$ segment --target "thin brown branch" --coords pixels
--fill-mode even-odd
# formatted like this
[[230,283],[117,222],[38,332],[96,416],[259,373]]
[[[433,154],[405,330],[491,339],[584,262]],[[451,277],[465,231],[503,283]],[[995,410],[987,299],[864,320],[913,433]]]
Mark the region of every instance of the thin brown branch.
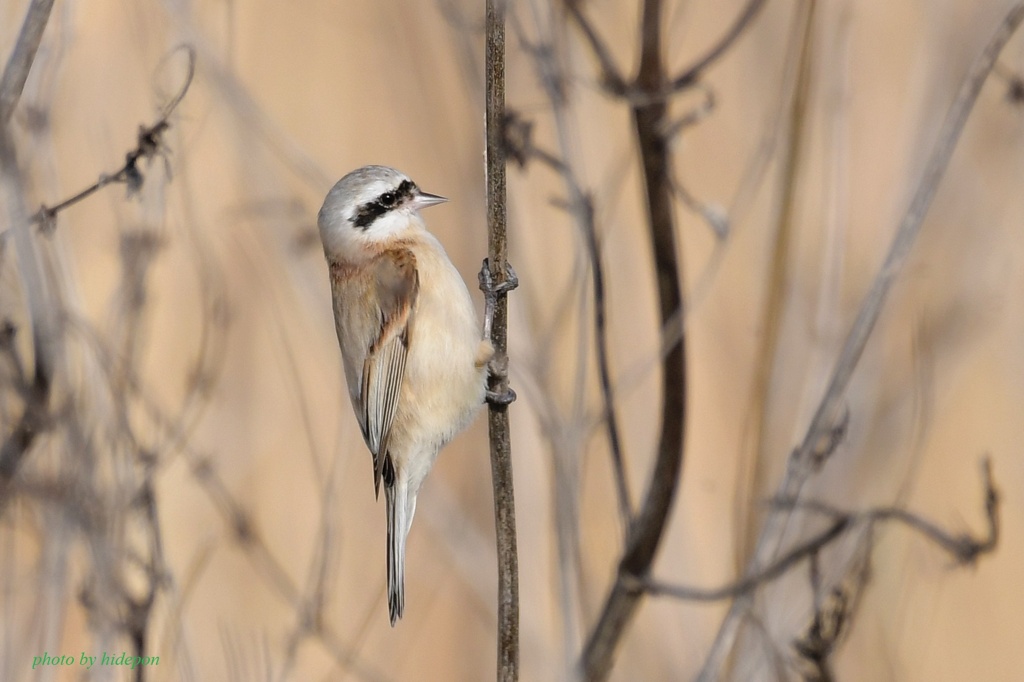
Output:
[[853,517],[843,516],[834,520],[827,528],[789,550],[770,565],[737,581],[715,588],[703,588],[670,584],[651,579],[637,582],[637,586],[652,595],[665,596],[688,601],[718,601],[748,594],[785,574],[801,561],[815,555],[847,532],[853,526]]
[[7,126],[19,101],[33,63],[53,5],[53,0],[32,0],[25,17],[15,45],[6,65],[0,83],[0,126]]
[[[820,443],[825,442],[839,420],[843,397],[892,287],[905,263],[979,94],[999,55],[1024,18],[1024,3],[1017,3],[1008,11],[967,73],[939,131],[932,151],[906,211],[896,230],[884,261],[865,296],[835,363],[829,382],[802,440],[789,456],[786,471],[775,495],[779,500],[797,496],[803,484],[824,462],[817,454]],[[748,570],[752,572],[768,561],[777,550],[778,540],[792,511],[783,509],[771,512],[760,531]],[[719,667],[739,625],[743,609],[731,608],[719,630],[712,656],[698,680],[716,680]]]
[[602,421],[605,423],[614,472],[620,516],[628,533],[632,518],[632,508],[614,398],[614,389],[611,375],[607,334],[607,297],[605,291],[604,272],[601,260],[600,247],[595,223],[593,202],[589,196],[580,193],[576,199],[574,212],[579,212],[582,218],[584,236],[591,267],[591,283],[594,299],[594,320],[599,380],[603,403]]
[[188,91],[194,78],[196,54],[195,48],[190,45],[182,45],[177,50],[185,50],[188,56],[188,64],[186,76],[182,85],[175,97],[163,108],[161,117],[151,125],[140,127],[135,147],[126,153],[125,162],[119,169],[101,176],[96,182],[70,197],[61,201],[52,207],[42,206],[31,218],[31,222],[40,226],[45,232],[54,229],[57,214],[90,196],[111,183],[123,183],[127,185],[130,194],[137,192],[141,187],[143,180],[143,175],[138,163],[143,160],[149,161],[165,151],[163,137],[171,125],[169,119]]
[[[33,365],[31,382],[18,387],[25,397],[22,413],[0,447],[0,515],[9,499],[13,481],[27,454],[48,420],[55,343],[54,316],[47,286],[32,237],[25,222],[24,189],[13,141],[6,126],[0,126],[0,187],[10,212],[10,221],[14,226],[14,241],[18,258],[19,272],[32,326]],[[27,375],[18,359],[14,361],[21,376]],[[6,328],[8,341],[13,341],[13,332]],[[8,351],[14,357],[13,347]]]
[[[794,218],[800,185],[798,181],[803,165],[803,154],[813,55],[816,0],[802,3],[794,17],[793,32],[798,36],[795,73],[785,120],[785,143],[780,160],[782,196],[777,218],[774,222],[771,248],[768,256],[769,272],[764,304],[759,326],[763,340],[758,349],[754,389],[751,394],[749,441],[752,445],[753,464],[743,468],[749,472],[735,495],[740,514],[749,520],[740,526],[744,529],[741,545],[742,557],[752,552],[755,540],[750,529],[758,527],[752,521],[754,515],[747,505],[755,496],[754,491],[763,489],[767,458],[764,434],[767,426],[769,392],[773,367],[780,342],[784,304],[788,298],[790,283],[789,271],[790,253],[794,236]],[[715,678],[729,651],[731,631],[720,628],[704,662],[700,680],[704,682]],[[726,622],[749,610],[749,602],[740,599],[731,605]]]
[[940,184],[964,127],[985,81],[1000,52],[1024,18],[1024,3],[1018,3],[1006,16],[976,62],[972,65],[950,109],[908,208],[895,233],[887,255],[865,298],[839,355],[828,386],[802,442],[794,453],[781,491],[784,497],[790,497],[811,472],[807,465],[815,459],[815,449],[832,428],[837,418],[842,397],[880,314],[891,288],[902,268],[925,219],[932,200]]
[[699,80],[703,72],[726,53],[751,24],[765,4],[767,0],[748,0],[747,4],[730,28],[714,46],[704,55],[698,59],[689,67],[671,81],[668,91],[675,91],[687,88]]
[[982,462],[982,479],[984,490],[984,507],[987,527],[985,536],[977,537],[969,533],[954,533],[947,531],[928,519],[898,507],[881,507],[857,514],[846,512],[822,501],[801,501],[793,499],[776,501],[773,506],[796,510],[815,512],[836,519],[848,517],[859,523],[896,522],[907,526],[917,532],[949,554],[958,564],[965,565],[973,564],[981,556],[994,551],[998,544],[1000,532],[999,494],[994,484],[990,459],[986,458]]
[[616,65],[606,45],[580,7],[581,0],[567,0],[566,5],[569,15],[578,25],[600,66],[602,84],[612,94],[623,96],[628,92],[629,86]]
[[[289,572],[272,552],[249,514],[243,506],[232,494],[210,459],[189,450],[188,456],[193,476],[223,518],[234,540],[269,587],[293,609],[296,619],[301,623],[305,623],[308,610],[299,586],[292,579]],[[305,629],[305,633],[318,642],[342,670],[351,671],[366,680],[384,680],[384,676],[362,660],[358,651],[344,643],[337,632],[327,623],[313,624],[317,626]]]
[[770,564],[738,580],[716,588],[704,588],[671,584],[651,579],[638,579],[633,582],[634,589],[688,601],[717,601],[747,595],[782,576],[803,560],[815,558],[823,549],[845,535],[866,526],[872,528],[879,523],[892,522],[904,525],[920,534],[948,554],[960,565],[972,565],[980,556],[993,552],[998,544],[1000,524],[999,509],[999,496],[993,481],[990,461],[986,458],[982,463],[983,498],[986,522],[985,534],[977,537],[969,533],[954,533],[946,530],[926,518],[897,507],[880,507],[861,512],[846,512],[826,503],[815,501],[780,500],[773,502],[773,506],[821,514],[832,519],[828,527],[792,548]]
[[[508,405],[491,402],[488,410],[492,477],[494,496],[498,573],[497,681],[512,682],[518,679],[519,657],[519,605],[517,544]],[[506,3],[502,0],[486,0],[485,32],[485,72],[486,192],[488,227],[488,263],[491,281],[498,289],[508,282],[506,219],[506,157],[503,144],[505,112],[505,17]],[[492,361],[488,389],[494,395],[511,395],[508,382],[507,337],[507,291],[496,294],[490,337],[494,347],[496,361]]]
[[635,105],[666,99],[674,93],[692,86],[698,82],[703,73],[727,52],[749,27],[765,4],[767,0],[750,0],[726,33],[703,55],[674,78],[666,79],[655,88],[649,88],[638,82],[630,83],[621,74],[605,42],[580,7],[581,0],[566,0],[566,6],[569,14],[581,31],[600,68],[600,81],[605,90],[612,95],[625,98]]
[[[658,453],[643,502],[631,527],[614,582],[598,621],[585,644],[579,667],[585,680],[604,680],[610,672],[615,652],[638,606],[642,592],[635,589],[634,581],[648,574],[667,522],[675,496],[683,463],[684,424],[686,419],[686,386],[685,335],[680,333],[678,342],[671,344],[662,360],[663,398]],[[673,213],[673,191],[670,178],[670,149],[664,134],[668,106],[662,98],[649,98],[633,106],[634,123],[642,165],[653,260],[656,276],[661,326],[680,324],[678,314],[683,308],[681,268],[677,254]],[[643,7],[640,64],[635,86],[643,93],[657,93],[663,88],[665,81],[661,44],[661,0],[646,0]]]
[[21,416],[0,446],[0,514],[10,498],[11,486],[20,466],[39,433],[43,431],[48,421],[49,387],[50,381],[47,371],[43,370],[44,364],[37,361],[33,381],[23,389],[26,397]]
[[[525,167],[530,160],[537,160],[560,175],[565,183],[570,197],[566,208],[575,221],[585,241],[591,272],[591,283],[594,299],[594,333],[597,355],[597,364],[602,403],[601,422],[605,425],[614,474],[620,518],[627,533],[634,516],[614,395],[614,386],[611,374],[608,343],[607,300],[604,271],[592,197],[583,190],[573,170],[566,161],[534,144],[529,123],[511,112],[506,116],[504,140],[506,151],[519,165]],[[558,102],[551,102],[557,111]]]
[[[51,306],[45,302],[46,288],[37,262],[31,236],[19,227],[25,219],[22,190],[14,145],[5,127],[0,133],[0,162],[11,205],[16,208],[12,221],[27,296],[39,299],[29,303],[33,316],[33,336],[35,351],[35,365],[32,384],[24,388],[27,397],[21,417],[0,447],[0,510],[8,498],[9,487],[25,455],[45,423],[51,377],[51,345],[56,341]],[[163,116],[154,125],[140,130],[136,147],[127,153],[125,164],[115,173],[103,176],[91,186],[53,207],[44,206],[26,222],[50,229],[54,228],[56,215],[62,210],[84,199],[111,182],[125,182],[132,191],[141,187],[143,176],[137,165],[141,159],[150,159],[162,151],[162,136],[170,126],[168,118],[184,96],[192,81],[195,65],[195,50],[186,45],[189,60],[187,76],[181,90],[164,110]],[[5,72],[0,93],[11,108],[18,101],[25,80],[17,75],[7,75],[23,68],[27,73],[35,47],[27,45],[18,57],[18,47]],[[41,33],[49,8],[38,7],[33,3],[36,13],[31,8],[22,37],[30,29]],[[0,240],[10,233],[3,232]]]

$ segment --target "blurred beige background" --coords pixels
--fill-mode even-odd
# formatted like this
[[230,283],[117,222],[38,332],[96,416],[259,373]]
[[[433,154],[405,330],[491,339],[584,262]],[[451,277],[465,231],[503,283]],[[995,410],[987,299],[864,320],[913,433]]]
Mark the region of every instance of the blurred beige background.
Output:
[[[39,239],[71,320],[59,381],[61,395],[79,395],[87,437],[128,426],[140,447],[157,454],[156,493],[166,573],[149,632],[153,680],[485,680],[493,677],[496,579],[486,421],[482,418],[445,450],[423,492],[408,552],[406,617],[390,629],[384,599],[384,511],[372,494],[371,464],[344,392],[325,265],[312,231],[321,199],[337,177],[366,162],[394,165],[451,202],[424,214],[473,290],[487,242],[483,206],[482,3],[225,0],[58,0],[13,127],[31,206],[54,203],[121,164],[140,124],[153,121],[184,77],[183,41],[197,48],[197,75],[138,199],[113,186],[62,214],[54,237]],[[717,107],[677,139],[675,175],[690,194],[729,216],[730,234],[723,241],[681,201],[676,212],[688,295],[690,398],[684,479],[654,572],[671,582],[715,586],[736,578],[789,452],[805,429],[840,344],[903,212],[961,78],[1010,5],[1002,0],[819,2],[813,21],[808,114],[797,132],[802,145],[777,351],[763,362],[765,296],[784,185],[780,164],[799,45],[799,2],[769,2],[754,26],[705,77]],[[990,454],[1003,500],[1000,548],[968,570],[901,526],[881,529],[863,601],[834,661],[839,680],[1012,680],[1024,678],[1021,505],[1024,384],[1023,238],[1024,109],[1005,100],[1006,83],[994,76],[987,84],[847,397],[849,433],[827,468],[808,483],[808,494],[851,510],[898,502],[955,532],[983,530],[979,459]],[[567,191],[556,174],[535,165],[510,171],[510,251],[522,285],[511,297],[512,410],[522,599],[522,680],[565,680],[607,590],[621,541],[596,379],[587,267],[580,236],[558,205]],[[595,199],[608,289],[612,362],[633,498],[642,494],[656,441],[660,391],[656,306],[628,111],[600,91],[589,54],[546,2],[519,0],[510,7],[508,105],[534,123],[537,145],[569,157]],[[0,602],[0,680],[128,680],[123,671],[29,670],[34,655],[126,650],[116,633],[100,635],[79,597],[96,555],[68,505],[26,494],[0,518],[4,573]],[[661,601],[645,601],[618,657],[615,680],[689,680],[697,674],[728,606]],[[790,641],[805,628],[811,603],[804,568],[759,599],[760,631],[741,638],[729,679],[797,679]],[[131,363],[139,381],[127,397],[111,389],[99,338],[117,344],[125,317],[125,235],[155,238]],[[665,32],[669,63],[680,70],[716,42],[743,2],[667,2]],[[606,0],[585,5],[624,69],[634,69],[638,7]],[[560,139],[530,46],[551,33],[552,18],[567,91],[566,129]],[[39,443],[28,473],[42,476],[54,460],[74,466],[74,441],[54,433]],[[0,48],[7,56],[28,2],[17,0],[0,7]],[[770,377],[757,460],[755,376]],[[1024,70],[1024,40],[1016,38],[1002,57],[1006,70]],[[17,278],[6,269],[4,306],[18,314]],[[687,92],[672,103],[674,117],[701,105],[702,95]],[[559,525],[580,535],[575,552],[559,541]],[[254,533],[239,540],[238,518]]]

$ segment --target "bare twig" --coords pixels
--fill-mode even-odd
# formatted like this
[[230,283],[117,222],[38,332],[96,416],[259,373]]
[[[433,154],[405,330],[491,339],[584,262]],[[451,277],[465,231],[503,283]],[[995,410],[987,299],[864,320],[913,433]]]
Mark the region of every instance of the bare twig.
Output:
[[44,361],[37,361],[31,383],[17,387],[25,393],[25,400],[22,413],[16,424],[0,446],[0,514],[9,499],[10,486],[26,454],[32,445],[36,437],[46,427],[50,388],[50,377]]
[[[55,323],[48,290],[33,240],[24,221],[25,213],[23,187],[13,142],[6,127],[0,125],[0,185],[11,214],[20,273],[31,319],[34,363],[31,382],[16,388],[25,395],[23,411],[11,431],[0,446],[0,514],[10,498],[11,485],[27,453],[47,422],[54,359]],[[6,336],[11,337],[14,331],[8,330]],[[21,371],[22,378],[28,373]]]
[[[863,301],[837,359],[829,383],[800,444],[790,455],[785,474],[776,495],[779,500],[797,497],[805,481],[823,462],[815,455],[819,445],[832,430],[839,416],[843,396],[883,307],[891,287],[904,264],[923,223],[925,216],[980,91],[999,55],[1024,18],[1024,3],[1017,3],[1008,12],[967,74],[947,114],[913,197],[895,233],[887,255]],[[756,572],[777,550],[777,543],[791,511],[782,509],[771,512],[762,528],[748,572]],[[727,649],[738,627],[741,610],[732,608],[723,623],[716,639],[715,650]],[[700,679],[714,679],[717,672],[706,665]]]
[[[519,611],[517,546],[508,406],[491,402],[489,409],[490,450],[494,496],[498,567],[498,605],[497,678],[499,682],[513,682],[518,679],[519,655]],[[485,78],[486,186],[488,225],[488,264],[491,282],[499,287],[507,281],[506,190],[506,158],[503,141],[503,127],[505,116],[505,0],[486,0]],[[507,359],[507,294],[499,293],[496,300],[490,338],[495,347],[495,361],[487,385],[492,394],[509,394]]]
[[[0,447],[0,509],[6,501],[8,488],[23,458],[45,422],[52,371],[49,346],[54,343],[55,333],[52,307],[45,303],[45,285],[37,262],[31,237],[22,226],[34,223],[48,229],[54,228],[56,215],[62,210],[84,199],[111,182],[126,182],[130,190],[139,190],[144,179],[138,167],[139,159],[149,159],[162,151],[162,135],[169,127],[168,117],[186,93],[194,75],[195,53],[191,47],[185,46],[189,56],[188,72],[184,85],[169,105],[164,108],[163,116],[152,126],[140,130],[136,148],[127,153],[125,164],[115,173],[103,176],[93,185],[52,207],[43,206],[31,219],[25,216],[23,196],[13,142],[6,127],[0,130],[0,158],[10,205],[16,208],[12,223],[27,295],[40,299],[29,303],[33,316],[33,335],[35,350],[35,368],[31,385],[23,387],[27,398],[24,409],[18,422]],[[10,73],[23,70],[26,74],[30,64],[23,61],[35,53],[35,47],[26,44],[19,58],[17,48],[4,74],[1,94],[12,108],[20,96],[25,78]],[[44,26],[39,26],[40,16],[44,23],[50,9],[34,2],[26,26],[19,40],[19,46],[27,30],[42,32]],[[0,232],[0,239],[6,238],[10,231]]]
[[664,100],[674,93],[687,88],[698,82],[703,72],[724,55],[727,51],[746,30],[758,15],[767,0],[750,0],[726,33],[702,56],[677,76],[659,83],[657,88],[651,89],[638,82],[628,82],[621,74],[612,57],[609,49],[580,7],[581,0],[566,0],[565,3],[570,16],[577,24],[599,64],[601,85],[612,95],[628,99],[635,105],[658,99]]
[[834,520],[827,528],[789,550],[770,565],[737,581],[715,588],[701,588],[673,585],[653,580],[636,581],[637,587],[652,595],[666,596],[689,601],[718,601],[748,594],[760,587],[784,575],[797,564],[807,558],[816,554],[840,537],[851,528],[854,520],[851,516],[843,516]]
[[7,126],[19,101],[30,71],[53,5],[53,0],[32,0],[28,9],[14,48],[0,79],[0,126]]
[[[586,680],[604,680],[610,672],[615,651],[638,606],[641,594],[631,583],[648,574],[663,533],[675,496],[683,461],[683,428],[686,418],[686,382],[685,335],[680,333],[678,341],[668,348],[662,362],[664,392],[657,457],[643,502],[630,529],[615,580],[598,621],[586,643],[580,661],[580,672]],[[653,260],[656,274],[661,326],[681,323],[678,315],[683,306],[680,265],[677,258],[674,220],[672,211],[673,195],[669,172],[669,146],[664,134],[668,106],[663,98],[653,97],[634,102],[633,118],[644,175]],[[664,87],[665,79],[661,50],[661,0],[646,0],[643,5],[640,64],[635,86],[641,93],[657,93]]]
[[[633,514],[633,510],[614,395],[614,385],[611,373],[608,343],[607,302],[604,270],[592,196],[584,191],[573,169],[566,161],[534,144],[529,123],[511,112],[506,118],[504,141],[506,152],[523,167],[534,158],[559,174],[565,183],[569,196],[568,210],[584,238],[591,272],[594,308],[594,331],[599,382],[602,398],[601,422],[605,425],[614,473],[620,515],[624,532],[628,532]],[[556,114],[557,125],[561,128],[566,123],[559,119],[561,108],[559,101],[551,101]]]
[[614,95],[625,96],[630,88],[615,63],[610,52],[580,7],[581,0],[567,0],[566,5],[570,15],[580,28],[590,47],[598,61],[601,69],[601,81],[605,88]]
[[[794,237],[794,219],[805,140],[805,122],[808,106],[814,38],[814,19],[817,3],[813,0],[801,4],[794,19],[794,33],[799,36],[795,81],[792,86],[785,123],[786,137],[780,161],[782,196],[768,258],[770,265],[764,305],[759,326],[762,339],[758,351],[754,388],[752,392],[748,436],[752,449],[753,464],[743,468],[749,472],[735,494],[740,514],[748,518],[754,516],[747,506],[761,488],[767,458],[764,452],[766,421],[768,417],[768,401],[773,367],[781,338],[783,313],[790,286],[789,268],[791,247]],[[721,630],[709,650],[702,667],[704,671],[717,671],[729,651]],[[740,599],[730,606],[730,613],[740,613],[748,610],[748,600]],[[741,540],[742,552],[750,552],[754,539],[747,530]],[[714,679],[716,672],[706,677],[702,671],[702,680]],[[743,528],[758,526],[748,522]]]
[[958,565],[971,565],[982,555],[992,552],[997,547],[1000,533],[999,494],[994,484],[990,459],[986,458],[982,462],[982,478],[984,489],[984,504],[987,523],[987,531],[985,537],[977,538],[968,533],[952,534],[927,519],[898,507],[881,507],[858,514],[852,514],[820,501],[801,501],[793,499],[776,501],[773,506],[794,510],[815,512],[836,519],[848,517],[859,523],[871,524],[889,521],[900,523],[916,531],[951,555]]
[[765,4],[765,0],[748,0],[747,4],[728,31],[710,50],[693,64],[672,80],[668,90],[673,91],[684,89],[697,82],[705,70],[721,57],[728,50],[750,25]]
[[630,496],[621,440],[619,433],[617,413],[615,407],[613,382],[611,376],[607,334],[607,297],[605,291],[604,272],[594,215],[593,203],[590,197],[579,192],[574,200],[575,206],[574,213],[580,214],[591,270],[591,282],[594,300],[594,328],[599,379],[603,403],[602,421],[605,423],[614,472],[620,515],[627,533],[633,518],[633,508]]
[[[245,506],[232,492],[216,468],[213,457],[198,452],[190,442],[187,409],[172,415],[149,393],[145,383],[129,366],[120,378],[125,392],[138,401],[158,431],[164,453],[160,463],[166,464],[170,452],[179,450],[188,463],[193,478],[223,520],[230,537],[251,563],[254,569],[273,594],[289,605],[300,628],[299,635],[315,640],[341,669],[349,670],[364,680],[384,680],[384,675],[362,659],[355,647],[351,646],[327,623],[318,621],[311,597],[307,596],[274,554]],[[106,340],[96,335],[89,325],[72,320],[68,322],[69,330],[81,333],[100,360],[99,366],[109,372],[121,363]],[[217,366],[216,359],[198,361],[198,365],[211,364]],[[224,314],[215,308],[208,313],[215,318]],[[224,324],[214,319],[214,327]]]
[[987,525],[985,535],[977,537],[969,533],[954,534],[923,517],[898,507],[881,507],[861,512],[847,512],[822,502],[789,500],[774,501],[773,506],[787,509],[821,514],[830,518],[831,522],[825,529],[787,551],[769,565],[759,569],[739,580],[716,588],[703,588],[670,584],[652,579],[638,579],[633,582],[634,588],[655,595],[662,595],[689,601],[716,601],[746,595],[789,572],[796,563],[815,557],[827,546],[846,534],[864,526],[872,527],[879,523],[892,522],[904,525],[917,532],[951,556],[958,565],[971,565],[981,556],[995,550],[999,537],[999,496],[993,481],[990,461],[986,458],[982,463],[983,500]]
[[137,192],[143,183],[142,171],[138,167],[140,160],[149,160],[164,152],[163,137],[171,125],[169,119],[186,94],[194,78],[196,54],[194,47],[190,45],[183,45],[176,49],[187,51],[188,59],[188,66],[185,79],[178,93],[163,109],[161,117],[151,125],[140,127],[135,148],[126,153],[125,162],[120,168],[111,173],[101,175],[97,181],[74,195],[51,207],[43,206],[31,218],[31,222],[38,225],[46,232],[56,228],[55,220],[58,213],[90,196],[110,183],[125,183],[130,194]]
[[46,420],[52,372],[53,319],[47,300],[46,286],[31,236],[21,226],[25,215],[24,194],[14,143],[9,131],[8,124],[21,95],[49,17],[53,0],[33,0],[28,10],[14,49],[0,78],[0,180],[11,215],[11,224],[16,226],[15,243],[32,323],[34,366],[32,382],[18,388],[26,395],[22,414],[0,447],[0,512],[8,499],[8,491],[20,465]]
[[841,400],[881,311],[891,287],[902,268],[917,236],[977,97],[997,57],[1024,17],[1024,3],[1018,3],[1007,15],[986,47],[967,75],[948,113],[908,209],[896,231],[888,253],[863,302],[837,360],[830,382],[800,445],[791,457],[787,476],[780,489],[781,497],[791,497],[810,473],[807,464],[813,460],[817,446],[832,428],[838,417]]

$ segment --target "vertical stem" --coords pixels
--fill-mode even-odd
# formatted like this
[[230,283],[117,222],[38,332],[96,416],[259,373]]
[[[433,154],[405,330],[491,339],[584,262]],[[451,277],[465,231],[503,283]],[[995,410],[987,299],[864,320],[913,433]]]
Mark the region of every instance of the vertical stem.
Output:
[[49,17],[54,0],[32,0],[27,12],[17,40],[0,80],[0,125],[6,126],[9,121],[20,98]]
[[585,680],[605,680],[610,673],[615,652],[639,605],[642,592],[635,581],[648,575],[671,511],[683,463],[684,424],[686,415],[686,382],[685,337],[682,331],[682,300],[681,267],[677,256],[669,170],[670,156],[664,133],[667,104],[664,98],[665,78],[660,46],[661,0],[646,0],[643,7],[641,61],[635,84],[637,90],[651,96],[633,107],[633,119],[644,176],[644,191],[648,207],[648,221],[657,286],[661,333],[679,340],[668,348],[662,364],[663,392],[660,435],[657,456],[645,496],[630,529],[614,583],[597,624],[586,644],[580,662],[580,672]]
[[[519,649],[519,617],[517,549],[508,406],[491,404],[489,408],[490,450],[494,496],[498,569],[498,641],[497,678],[499,682],[512,682],[518,679]],[[507,268],[506,207],[506,162],[502,130],[505,114],[505,0],[486,0],[485,90],[486,178],[489,265],[493,282],[498,285],[505,281]],[[491,340],[495,349],[494,370],[489,378],[489,390],[499,394],[508,391],[507,360],[507,298],[505,293],[500,293],[495,304]]]
[[[989,73],[993,69],[1002,50],[1024,20],[1024,1],[1011,7],[980,55],[973,63],[948,111],[908,207],[894,234],[884,261],[866,293],[837,358],[828,384],[801,442],[789,455],[786,471],[772,499],[798,499],[805,482],[822,464],[815,455],[822,439],[835,424],[848,386],[881,313],[891,288],[902,271],[965,126]],[[747,572],[755,571],[778,554],[780,538],[788,523],[793,509],[771,509],[761,529]],[[720,628],[712,652],[698,680],[718,679],[720,667],[736,633],[742,606],[734,604]]]
[[[781,335],[781,322],[788,297],[790,259],[804,145],[808,136],[806,126],[808,111],[814,40],[814,22],[817,0],[805,0],[798,9],[797,26],[802,25],[796,77],[788,113],[788,126],[786,146],[781,159],[781,170],[783,194],[770,255],[770,272],[767,285],[766,303],[761,322],[763,341],[758,351],[757,370],[753,392],[755,403],[751,411],[750,439],[753,461],[748,467],[751,471],[738,492],[737,501],[743,511],[738,515],[751,529],[761,512],[754,507],[764,481],[768,455],[765,451],[765,432],[769,410],[768,401],[776,355]],[[752,595],[737,597],[718,630],[696,682],[709,682],[719,678],[729,656],[740,625],[752,602]],[[740,545],[744,553],[753,554],[755,539],[747,537]],[[757,570],[758,564],[752,564],[747,570],[748,575]]]

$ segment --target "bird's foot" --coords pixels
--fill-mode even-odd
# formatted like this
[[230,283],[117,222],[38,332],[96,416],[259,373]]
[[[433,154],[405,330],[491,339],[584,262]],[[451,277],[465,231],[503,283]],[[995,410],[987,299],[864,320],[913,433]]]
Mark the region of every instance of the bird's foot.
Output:
[[479,276],[479,286],[484,294],[485,303],[483,336],[484,340],[490,340],[494,315],[498,297],[518,287],[518,278],[512,266],[506,262],[505,279],[496,283],[490,269],[489,259],[485,257]]
[[485,395],[485,399],[489,404],[501,407],[509,405],[517,399],[517,395],[514,390],[507,386],[504,391],[493,391],[487,388]]
[[489,258],[484,258],[481,270],[478,276],[480,289],[484,292],[485,297],[496,297],[501,294],[513,290],[518,287],[519,283],[518,277],[510,263],[505,262],[505,277],[503,281],[496,283],[490,269]]
[[488,388],[483,398],[489,403],[496,407],[503,408],[510,406],[518,396],[515,393],[510,387],[506,386],[504,391],[493,391]]

